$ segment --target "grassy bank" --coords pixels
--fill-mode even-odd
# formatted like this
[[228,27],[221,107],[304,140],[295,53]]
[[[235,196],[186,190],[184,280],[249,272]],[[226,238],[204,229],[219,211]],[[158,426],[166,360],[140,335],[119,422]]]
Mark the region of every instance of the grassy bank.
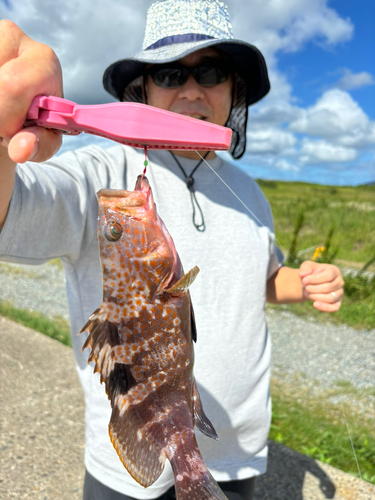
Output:
[[[292,239],[294,224],[299,213],[304,212],[304,223],[299,236],[298,245],[298,250],[307,249],[311,247],[323,244],[330,228],[334,225],[335,229],[331,246],[339,248],[335,259],[358,263],[364,263],[370,260],[375,254],[375,186],[344,187],[326,186],[295,182],[266,181],[258,180],[259,185],[270,203],[274,217],[277,240],[285,249],[289,249]],[[306,258],[311,258],[313,251],[306,253]],[[375,269],[375,265],[371,268]]]
[[41,313],[17,308],[13,307],[12,303],[0,300],[0,316],[5,317],[44,334],[68,346],[72,346],[69,325],[68,321],[61,317],[56,317],[52,320]]
[[[330,394],[325,393],[313,394],[306,390],[305,384],[301,384],[301,388],[296,382],[292,384],[273,378],[271,388],[273,407],[273,416],[270,434],[270,438],[299,452],[317,459],[358,477],[358,472],[350,438],[352,439],[362,478],[375,484],[375,429],[373,420],[363,418],[360,410],[356,409],[356,399],[362,400],[366,398],[365,390],[361,391],[357,390],[345,382],[338,382],[336,390],[329,390]],[[345,395],[346,402],[341,405],[330,403],[330,398],[335,395],[340,396]],[[347,428],[347,424],[350,431],[350,437]],[[347,401],[352,398],[351,402]]]

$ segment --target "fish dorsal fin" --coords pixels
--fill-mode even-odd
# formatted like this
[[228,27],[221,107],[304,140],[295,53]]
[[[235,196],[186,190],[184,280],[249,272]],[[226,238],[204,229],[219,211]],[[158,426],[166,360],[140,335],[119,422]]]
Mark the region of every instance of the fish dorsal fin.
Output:
[[200,270],[196,265],[195,267],[191,269],[188,273],[184,274],[181,279],[174,284],[171,288],[165,289],[166,292],[176,295],[181,295],[183,294],[187,291],[189,287],[194,281],[196,277]]
[[218,440],[217,434],[212,424],[206,415],[205,415],[200,397],[197,386],[194,380],[194,392],[193,396],[194,406],[194,424],[203,434],[216,440]]

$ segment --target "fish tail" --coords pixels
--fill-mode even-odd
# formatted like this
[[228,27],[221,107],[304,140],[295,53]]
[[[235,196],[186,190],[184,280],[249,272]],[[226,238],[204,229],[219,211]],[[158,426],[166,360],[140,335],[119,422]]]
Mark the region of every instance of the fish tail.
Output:
[[186,455],[183,453],[176,453],[174,457],[170,460],[174,475],[176,495],[176,500],[228,500],[211,474],[204,463],[203,459],[197,447],[192,454]]

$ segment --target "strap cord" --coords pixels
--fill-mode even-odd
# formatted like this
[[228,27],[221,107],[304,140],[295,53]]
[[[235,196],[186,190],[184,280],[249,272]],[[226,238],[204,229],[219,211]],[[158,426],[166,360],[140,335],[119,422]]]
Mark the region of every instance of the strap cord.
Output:
[[[194,168],[189,177],[175,155],[170,151],[171,154],[174,159],[182,172],[184,176],[187,188],[189,189],[193,211],[192,218],[193,223],[197,230],[201,232],[205,232],[205,223],[203,213],[201,208],[197,200],[194,187],[194,183],[195,181],[193,177],[194,174],[202,163],[209,153],[209,150],[205,154]],[[196,218],[197,210],[199,211],[200,217],[200,221],[201,222],[197,223]]]

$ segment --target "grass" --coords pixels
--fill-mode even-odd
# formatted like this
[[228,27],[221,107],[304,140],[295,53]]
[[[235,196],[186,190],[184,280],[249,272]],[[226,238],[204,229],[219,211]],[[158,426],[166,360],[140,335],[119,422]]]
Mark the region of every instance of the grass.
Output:
[[21,276],[25,278],[37,279],[38,278],[38,274],[34,271],[30,269],[23,267],[18,267],[11,264],[1,262],[0,265],[0,273],[9,274],[16,276]]
[[69,326],[69,322],[60,316],[51,319],[41,313],[17,308],[13,307],[12,303],[10,302],[0,300],[0,316],[8,318],[23,325],[40,332],[68,346],[72,346]]
[[[375,186],[343,187],[327,186],[295,182],[264,181],[259,179],[257,182],[270,203],[273,213],[277,239],[282,248],[289,249],[292,241],[293,231],[297,217],[300,212],[304,212],[304,222],[298,240],[298,249],[300,250],[323,244],[330,228],[334,225],[335,230],[331,244],[339,249],[335,259],[352,262],[363,263],[369,261],[375,253]],[[306,254],[306,258],[311,258],[313,252]],[[375,263],[371,268],[375,269]]]
[[[362,477],[366,481],[375,484],[375,441],[373,420],[361,418],[359,414],[349,402],[343,403],[342,408],[336,404],[330,403],[327,394],[323,394],[312,396],[306,389],[300,390],[296,384],[288,384],[278,379],[273,379],[271,386],[273,410],[270,438],[299,452],[322,461],[353,475],[359,477],[349,434],[347,430],[346,423],[348,424]],[[336,394],[344,393],[354,398],[361,396],[358,391],[345,381],[338,381]]]

